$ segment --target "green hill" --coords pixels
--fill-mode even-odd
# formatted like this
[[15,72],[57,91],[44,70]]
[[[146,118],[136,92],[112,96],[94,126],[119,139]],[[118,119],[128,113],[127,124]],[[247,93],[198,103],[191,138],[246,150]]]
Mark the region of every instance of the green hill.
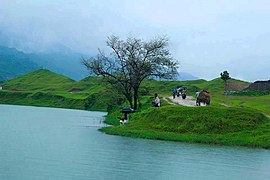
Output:
[[3,88],[6,89],[15,89],[21,91],[32,91],[36,90],[41,91],[64,91],[70,88],[75,81],[71,79],[61,75],[52,72],[48,70],[45,70],[41,69],[43,70],[38,70],[24,75],[8,81],[2,84]]
[[[88,77],[80,81],[76,81],[61,75],[52,72],[48,70],[39,70],[32,72],[5,82],[1,84],[6,92],[2,92],[2,97],[0,103],[18,104],[43,106],[62,107],[83,109],[100,110],[106,111],[108,109],[114,108],[116,104],[120,104],[124,102],[124,97],[120,95],[108,84],[99,77]],[[188,95],[194,96],[196,90],[207,89],[211,94],[211,104],[214,106],[222,106],[221,104],[230,106],[254,108],[263,112],[268,115],[270,115],[270,95],[258,96],[227,96],[223,95],[224,87],[224,83],[219,77],[210,81],[203,80],[177,81],[168,81],[148,80],[144,81],[140,89],[141,94],[140,99],[143,108],[147,106],[142,103],[146,102],[151,104],[151,100],[150,100],[154,93],[158,93],[162,96],[170,96],[172,89],[180,85],[188,86]],[[228,82],[231,88],[242,89],[251,83],[232,79],[231,78]],[[80,101],[80,105],[71,103],[72,104],[67,104],[60,102],[54,102],[54,99],[64,99],[69,100]],[[52,97],[50,101],[46,100],[39,101],[38,98],[43,93],[44,97]],[[25,98],[19,98],[17,94],[24,94]],[[71,93],[73,90],[78,92]],[[29,95],[25,95],[26,92]]]
[[[33,72],[32,72],[8,81],[1,85],[6,89],[17,89],[23,91],[32,91],[36,90],[41,91],[51,91],[49,92],[57,91],[61,92],[66,91],[73,89],[79,89],[84,92],[97,92],[104,91],[104,89],[108,88],[106,83],[102,81],[102,78],[98,77],[88,77],[79,81],[75,81],[71,79],[61,75],[52,72],[48,70],[38,70]],[[168,81],[148,80],[144,81],[140,90],[142,94],[151,95],[154,93],[165,94],[171,94],[172,89],[180,85],[188,86],[188,93],[193,95],[196,90],[206,89],[212,93],[216,93],[223,94],[224,85],[223,81],[219,78],[213,80],[209,81],[203,80],[175,81]],[[241,84],[242,86],[246,86],[250,83],[232,79],[228,81],[231,84]]]
[[74,88],[77,88],[89,93],[94,92],[101,92],[103,93],[109,88],[107,83],[103,82],[102,78],[100,77],[89,76],[75,83],[74,84]]
[[[208,90],[212,93],[217,94],[223,94],[224,90],[224,82],[221,78],[217,78],[210,81],[208,81],[203,84],[202,83],[203,87],[204,88]],[[250,84],[251,83],[235,79],[229,79],[227,82],[227,89],[231,91],[238,91],[242,90]]]
[[94,110],[107,111],[108,108],[112,108],[116,104],[122,103],[124,101],[122,97],[112,91],[108,84],[104,83],[101,78],[97,77],[89,77],[84,79],[80,81],[75,81],[71,79],[61,75],[52,72],[48,70],[38,70],[5,82],[1,84],[4,90],[0,92],[0,103],[6,104],[29,105],[39,106],[54,107],[72,108],[79,109]]
[[169,106],[158,108],[151,108],[140,113],[132,115],[128,123],[123,126],[114,126],[101,129],[100,130],[109,134],[154,139],[189,142],[204,143],[212,144],[233,145],[256,147],[261,147],[270,149],[270,122],[267,117],[258,111],[244,108],[212,107],[191,107]]

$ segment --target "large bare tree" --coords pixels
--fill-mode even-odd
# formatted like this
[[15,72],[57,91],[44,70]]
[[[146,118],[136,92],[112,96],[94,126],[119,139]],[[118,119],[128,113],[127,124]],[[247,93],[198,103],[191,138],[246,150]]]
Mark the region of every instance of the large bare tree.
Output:
[[127,38],[125,41],[116,36],[113,35],[107,38],[106,44],[112,51],[109,56],[99,50],[99,53],[96,58],[88,59],[84,59],[83,63],[88,69],[93,74],[102,76],[110,83],[117,86],[119,90],[123,93],[130,104],[131,108],[137,109],[138,105],[139,91],[140,86],[143,80],[147,78],[153,77],[157,77],[167,79],[172,78],[177,72],[177,63],[172,57],[168,48],[168,39],[161,37],[153,39],[149,41],[144,41],[139,38]]

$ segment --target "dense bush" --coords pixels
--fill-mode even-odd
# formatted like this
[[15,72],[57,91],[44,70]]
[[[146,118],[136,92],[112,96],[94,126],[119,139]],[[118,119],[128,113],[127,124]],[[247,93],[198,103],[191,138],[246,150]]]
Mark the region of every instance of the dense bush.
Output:
[[270,94],[270,91],[237,91],[233,92],[230,92],[229,95],[233,95],[246,96],[261,96]]

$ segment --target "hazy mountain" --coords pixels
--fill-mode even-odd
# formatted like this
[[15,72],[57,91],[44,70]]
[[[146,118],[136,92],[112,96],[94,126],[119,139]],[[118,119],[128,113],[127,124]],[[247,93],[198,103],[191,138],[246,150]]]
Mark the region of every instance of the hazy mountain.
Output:
[[26,73],[35,70],[40,69],[40,65],[39,67],[38,64],[34,63],[28,55],[13,48],[11,48],[0,46],[0,81],[4,81]]
[[177,75],[176,79],[181,81],[192,80],[196,80],[200,78],[196,77],[189,73],[183,72],[179,72],[178,77]]
[[48,52],[42,53],[31,54],[31,59],[36,63],[43,67],[43,68],[48,69],[52,71],[69,77],[73,79],[78,80],[83,78],[87,76],[88,74],[85,67],[81,64],[82,58],[86,58],[89,57],[89,56],[74,52],[65,46],[57,45]]
[[34,70],[41,69],[47,69],[57,73],[62,74],[76,80],[82,79],[88,75],[86,68],[81,64],[82,58],[88,58],[89,56],[74,52],[68,48],[64,46],[58,45],[54,45],[56,46],[51,46],[49,50],[44,52],[28,53],[23,52],[18,50],[14,48],[10,48],[2,46],[0,46],[0,81],[7,80]]
[[[18,75],[41,68],[50,70],[57,73],[64,75],[76,80],[80,80],[89,75],[85,67],[81,63],[82,59],[91,57],[90,55],[86,55],[79,53],[75,52],[69,48],[61,44],[52,44],[49,46],[43,47],[42,45],[31,50],[34,47],[30,44],[24,43],[25,42],[23,38],[9,35],[2,32],[0,35],[1,40],[0,45],[2,48],[0,54],[0,64],[2,69],[0,71],[0,80],[10,79]],[[198,78],[189,73],[181,72],[175,79],[182,80],[194,80]],[[3,46],[16,47],[23,51],[12,48],[7,48]]]

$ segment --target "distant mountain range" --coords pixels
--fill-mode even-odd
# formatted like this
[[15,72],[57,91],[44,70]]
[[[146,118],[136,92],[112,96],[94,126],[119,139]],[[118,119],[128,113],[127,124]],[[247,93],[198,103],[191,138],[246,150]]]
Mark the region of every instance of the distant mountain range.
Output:
[[192,80],[196,80],[200,78],[194,76],[191,74],[184,72],[179,72],[178,77],[177,75],[176,79],[181,81]]
[[52,71],[69,77],[75,80],[79,80],[89,75],[86,69],[82,64],[81,62],[83,58],[89,58],[89,56],[74,52],[68,49],[63,49],[61,50],[48,53],[31,54],[31,60],[41,66],[42,68],[47,69]]
[[85,68],[81,63],[82,58],[86,58],[86,56],[78,53],[72,52],[71,50],[62,48],[61,50],[56,51],[48,53],[35,53],[29,54],[16,50],[18,49],[0,46],[0,81],[5,81],[32,71],[39,69],[48,69],[57,73],[62,74],[71,78],[77,80],[81,79],[87,76],[88,74]]
[[[79,80],[85,78],[88,74],[87,70],[81,63],[82,58],[89,58],[89,56],[74,52],[68,48],[64,46],[59,46],[55,47],[52,51],[45,53],[33,53],[29,54],[16,50],[18,49],[0,46],[0,81],[5,81],[38,69],[47,69],[59,74],[61,74],[71,78],[75,80]],[[198,79],[198,78],[188,73],[180,72],[176,79],[181,81],[188,80],[194,80]]]
[[0,81],[4,81],[26,73],[31,71],[36,70],[41,68],[38,64],[32,61],[30,56],[13,48],[9,48],[0,46]]

